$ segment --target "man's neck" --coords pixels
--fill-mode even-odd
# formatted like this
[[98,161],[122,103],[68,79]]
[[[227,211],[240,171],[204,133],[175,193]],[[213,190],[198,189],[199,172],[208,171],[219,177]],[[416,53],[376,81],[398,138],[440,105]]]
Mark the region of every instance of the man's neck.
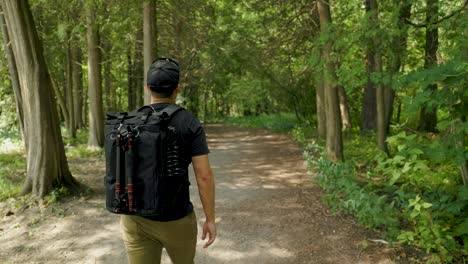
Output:
[[175,103],[175,100],[171,98],[152,98],[151,103],[151,104],[164,103]]

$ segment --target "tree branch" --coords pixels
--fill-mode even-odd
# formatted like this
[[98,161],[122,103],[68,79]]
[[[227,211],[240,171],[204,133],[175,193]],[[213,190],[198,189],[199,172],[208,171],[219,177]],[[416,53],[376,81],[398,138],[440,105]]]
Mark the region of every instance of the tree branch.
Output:
[[454,11],[450,14],[444,17],[434,21],[427,23],[421,24],[415,23],[406,18],[404,19],[405,23],[415,27],[421,28],[422,27],[427,27],[427,26],[439,24],[439,23],[452,17],[463,11],[468,4],[468,0],[465,0],[465,1],[462,7],[461,8]]

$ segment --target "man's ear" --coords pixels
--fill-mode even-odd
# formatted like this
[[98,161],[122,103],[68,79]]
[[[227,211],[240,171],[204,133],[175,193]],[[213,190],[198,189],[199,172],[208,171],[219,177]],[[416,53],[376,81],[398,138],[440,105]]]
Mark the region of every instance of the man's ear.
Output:
[[179,88],[179,86],[177,86],[174,90],[172,96],[175,96],[176,97],[180,91]]
[[150,87],[148,86],[150,85],[146,85],[146,87],[149,93],[150,92],[151,93],[152,92]]

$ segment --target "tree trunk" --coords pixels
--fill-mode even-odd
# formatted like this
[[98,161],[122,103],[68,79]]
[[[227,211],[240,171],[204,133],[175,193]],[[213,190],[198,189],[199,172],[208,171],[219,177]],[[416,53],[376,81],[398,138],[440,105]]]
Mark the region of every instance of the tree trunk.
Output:
[[461,173],[464,185],[468,185],[468,160],[465,160],[464,164],[461,165],[460,168]]
[[376,90],[370,76],[374,68],[375,68],[374,63],[374,53],[368,48],[366,56],[366,62],[367,82],[364,90],[362,107],[361,118],[361,132],[366,133],[364,132],[376,130],[377,126],[376,105]]
[[111,49],[111,44],[110,44],[108,39],[105,39],[102,44],[104,52],[103,56],[104,66],[104,90],[105,104],[104,108],[108,111],[116,111],[116,102],[115,89],[112,88],[111,61],[111,55],[110,57]]
[[[82,52],[81,48],[78,44],[74,43],[72,46],[72,81],[74,89],[73,90],[73,99],[75,127],[77,129],[82,128],[84,125],[82,121],[83,96],[83,89],[82,76],[83,72],[82,67]],[[76,37],[74,42],[78,42],[77,41]]]
[[19,126],[23,141],[25,143],[25,147],[26,153],[28,148],[27,143],[27,135],[25,135],[24,121],[23,104],[23,99],[21,93],[20,85],[18,77],[18,73],[14,55],[9,35],[7,26],[4,18],[3,11],[0,4],[0,22],[2,29],[3,34],[4,48],[6,53],[11,83],[15,97],[16,108],[18,119]]
[[[377,117],[377,138],[378,148],[383,151],[387,153],[386,134],[387,134],[385,112],[385,89],[381,79],[376,85],[376,95]],[[380,50],[380,45],[379,41],[375,38],[373,39],[374,59],[374,71],[378,76],[382,76],[382,56]],[[371,12],[370,19],[374,26],[375,24],[376,29],[379,30],[378,10],[377,1],[375,0],[369,0],[369,12]]]
[[[127,95],[128,107],[128,111],[132,111],[136,108],[135,99],[135,92],[136,92],[134,84],[133,69],[134,65],[132,62],[132,57],[131,48],[129,47],[128,46],[126,54],[127,58]],[[140,90],[140,86],[136,86],[139,88]]]
[[134,104],[138,107],[142,106],[144,102],[143,98],[146,88],[141,90],[141,87],[145,87],[145,83],[144,79],[146,78],[146,73],[144,73],[143,56],[143,30],[137,30],[136,37],[133,65],[134,64],[132,77],[134,78],[133,84],[133,88],[135,92],[135,100]]
[[69,120],[68,121],[69,116],[67,106],[66,98],[63,96],[59,88],[56,83],[55,79],[52,77],[50,77],[51,81],[51,84],[55,95],[57,99],[60,110],[62,112],[66,126],[67,124],[68,126]]
[[[459,126],[453,125],[451,131],[456,139],[456,144],[461,151],[465,150],[466,148],[465,143],[466,135],[460,127],[462,127],[463,126]],[[465,158],[462,158],[462,162],[459,166],[460,172],[462,179],[464,185],[468,185],[468,160],[465,154]],[[462,115],[458,117],[460,121],[459,125],[460,124],[466,124],[467,120],[466,115]],[[465,54],[468,53],[468,52],[465,52]]]
[[320,80],[318,85],[316,88],[316,100],[317,122],[317,133],[318,137],[323,139],[326,138],[326,119],[325,108],[326,110],[325,103],[324,81],[325,80]]
[[27,173],[22,192],[24,194],[31,192],[34,196],[43,197],[51,191],[53,187],[62,185],[76,188],[78,184],[71,174],[69,170],[61,135],[60,127],[51,85],[51,81],[42,51],[42,44],[38,37],[28,2],[24,0],[3,0],[1,3],[4,11],[12,43],[18,74],[23,102],[25,134],[28,148],[27,157]]
[[[361,133],[364,133],[368,131],[372,131],[376,130],[377,126],[377,115],[376,90],[374,85],[371,79],[371,75],[375,67],[374,62],[375,61],[374,56],[375,56],[373,48],[368,44],[366,52],[366,66],[367,80],[366,85],[364,89],[362,106],[361,117]],[[370,12],[370,5],[369,0],[364,0],[365,4],[366,12]]]
[[146,79],[146,73],[155,58],[156,54],[155,46],[156,38],[155,34],[156,28],[155,21],[155,10],[156,8],[154,0],[145,0],[143,3],[143,43],[144,65],[144,82],[143,86],[144,102],[145,105],[151,103],[151,94],[146,87],[147,80]]
[[[408,0],[401,0],[400,3],[399,18],[397,23],[397,27],[400,31],[398,33],[393,39],[392,50],[392,54],[389,59],[390,63],[389,68],[388,66],[391,76],[392,76],[398,73],[402,67],[406,49],[407,43],[407,39],[408,27],[405,21],[410,19],[411,13],[411,9],[412,3]],[[394,104],[396,94],[392,87],[390,82],[385,89],[385,116],[386,130],[388,134],[390,125],[393,114]]]
[[[332,38],[328,37],[323,49],[324,65],[324,85],[326,104],[326,115],[327,133],[326,142],[328,158],[333,161],[339,161],[343,160],[343,149],[341,125],[341,116],[339,106],[338,90],[336,84],[336,78],[334,66],[331,59],[332,45]],[[329,0],[318,0],[318,9],[320,21],[320,26],[322,34],[330,34],[329,25],[332,23],[329,5]]]
[[88,57],[88,78],[89,86],[88,84],[89,107],[89,129],[88,148],[99,148],[103,146],[103,110],[102,101],[101,80],[100,59],[98,43],[98,32],[95,11],[96,9],[94,0],[90,0],[90,5],[88,9],[87,26]]
[[345,90],[343,86],[339,85],[338,88],[339,104],[341,116],[342,123],[342,127],[343,131],[348,131],[351,129],[352,125],[351,126],[350,112],[347,100],[347,96]]
[[[378,148],[384,152],[388,152],[387,148],[386,139],[387,133],[385,115],[385,92],[384,87],[381,81],[376,85],[376,90],[377,112],[377,138]],[[382,73],[382,63],[381,56],[380,52],[376,52],[375,57],[375,73]],[[376,0],[372,0],[370,2],[374,1]]]
[[[67,128],[69,132],[71,137],[76,138],[76,128],[74,110],[73,87],[72,66],[73,62],[71,52],[72,54],[72,50],[70,40],[67,40],[66,61],[66,79],[65,96],[68,112],[68,124]],[[70,39],[69,37],[66,39]]]
[[[426,34],[425,57],[425,62],[424,67],[427,69],[437,65],[438,36],[438,28],[437,24],[431,24],[431,22],[437,20],[438,16],[438,0],[427,0],[426,15]],[[421,131],[436,132],[437,118],[437,106],[431,106],[423,105],[420,113],[420,117],[418,129]],[[432,93],[437,90],[437,84],[435,83],[428,86],[425,90]]]

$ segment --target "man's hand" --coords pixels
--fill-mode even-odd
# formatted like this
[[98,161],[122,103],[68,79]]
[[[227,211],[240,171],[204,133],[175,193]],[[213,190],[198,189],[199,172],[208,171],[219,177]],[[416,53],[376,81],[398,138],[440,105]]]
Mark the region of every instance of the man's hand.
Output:
[[209,162],[208,155],[201,155],[199,156],[192,157],[192,161],[199,192],[200,198],[204,211],[206,219],[205,223],[203,227],[202,240],[205,240],[207,233],[209,238],[204,247],[205,248],[211,245],[214,241],[216,237],[215,212],[215,196],[214,179]]
[[209,238],[208,240],[203,247],[203,248],[207,248],[208,247],[215,241],[216,237],[216,227],[215,223],[210,221],[211,222],[206,221],[203,227],[202,240],[205,240],[207,233]]

